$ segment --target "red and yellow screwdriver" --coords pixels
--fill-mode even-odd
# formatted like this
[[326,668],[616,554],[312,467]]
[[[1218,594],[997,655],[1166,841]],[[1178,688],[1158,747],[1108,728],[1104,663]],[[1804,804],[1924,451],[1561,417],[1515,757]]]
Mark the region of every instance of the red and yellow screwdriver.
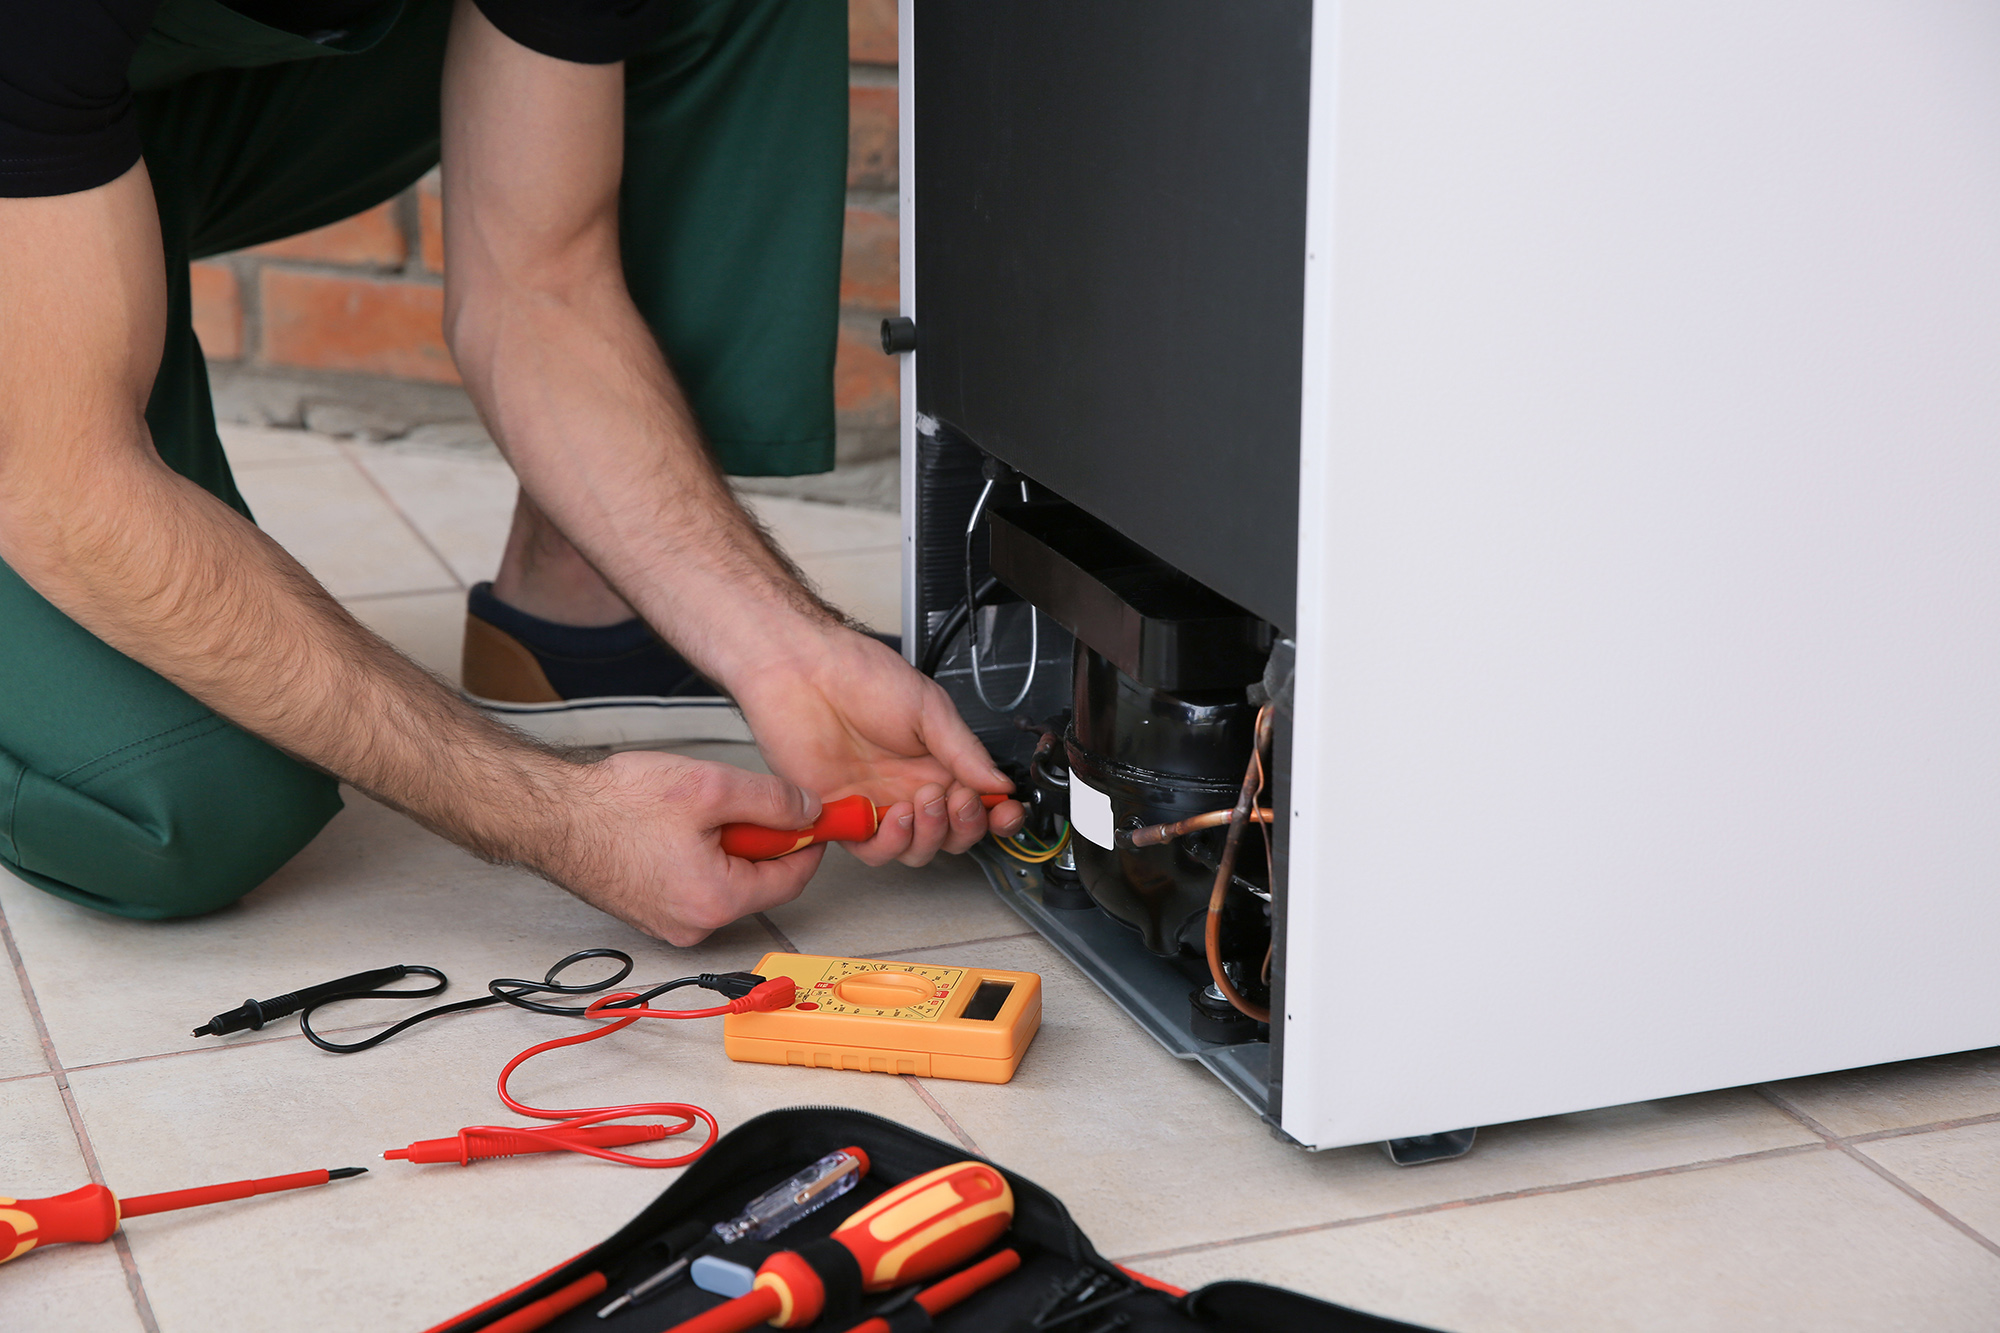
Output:
[[[852,795],[825,804],[820,817],[810,828],[782,830],[746,823],[725,824],[720,830],[721,849],[729,855],[748,860],[774,859],[821,843],[833,841],[865,841],[875,834],[890,806],[875,806],[865,795]],[[988,811],[1015,797],[997,793],[981,795],[981,802]]]
[[121,1200],[103,1185],[92,1183],[64,1194],[40,1199],[18,1200],[0,1197],[0,1262],[14,1259],[41,1245],[70,1242],[101,1242],[109,1239],[123,1219],[322,1184],[366,1173],[367,1167],[331,1168],[139,1196]]
[[[831,1240],[845,1249],[858,1269],[863,1291],[878,1292],[926,1279],[966,1261],[998,1239],[1013,1222],[1012,1191],[1003,1175],[988,1164],[968,1160],[931,1171],[889,1190],[850,1216],[832,1233]],[[826,1281],[801,1251],[781,1251],[762,1263],[750,1292],[675,1326],[669,1333],[741,1333],[764,1321],[790,1329],[813,1323],[826,1308]],[[980,1285],[1001,1274],[979,1274]]]

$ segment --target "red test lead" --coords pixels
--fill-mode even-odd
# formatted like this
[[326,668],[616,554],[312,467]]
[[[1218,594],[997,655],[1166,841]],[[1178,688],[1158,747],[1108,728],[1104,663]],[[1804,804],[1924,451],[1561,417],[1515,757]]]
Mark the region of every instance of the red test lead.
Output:
[[540,1153],[575,1150],[580,1146],[612,1148],[665,1139],[670,1126],[658,1123],[635,1125],[601,1125],[565,1131],[553,1126],[508,1130],[489,1127],[467,1127],[452,1137],[417,1141],[404,1148],[384,1151],[383,1158],[421,1164],[456,1163],[467,1166],[473,1161]]
[[[583,1017],[617,1019],[599,1028],[540,1043],[518,1054],[502,1069],[496,1090],[505,1106],[520,1114],[561,1123],[544,1127],[468,1126],[451,1138],[421,1141],[383,1155],[418,1162],[468,1161],[530,1152],[569,1151],[635,1167],[664,1168],[686,1165],[701,1155],[719,1130],[712,1114],[691,1104],[662,1102],[591,1108],[545,1109],[518,1102],[508,1091],[508,1079],[522,1063],[546,1051],[604,1038],[645,1017],[685,1020],[789,1008],[797,999],[796,983],[785,975],[767,979],[749,973],[711,978],[714,988],[744,986],[748,989],[721,1005],[697,1009],[671,1010],[640,1006],[635,991],[607,994],[584,1008]],[[706,1125],[709,1137],[688,1152],[676,1156],[648,1157],[614,1151],[619,1146],[661,1139],[686,1132],[698,1124]],[[599,1122],[649,1115],[675,1116],[677,1124],[603,1125]]]

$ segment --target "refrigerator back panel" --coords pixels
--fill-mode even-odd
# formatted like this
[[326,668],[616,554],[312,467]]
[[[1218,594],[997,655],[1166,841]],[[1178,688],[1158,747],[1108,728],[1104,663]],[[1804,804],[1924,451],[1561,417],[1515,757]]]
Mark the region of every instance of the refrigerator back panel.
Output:
[[1312,8],[1308,0],[1258,0],[1220,5],[1195,1],[926,0],[914,29],[915,281],[918,306],[917,406],[1220,594],[1281,627],[1293,621],[1305,208],[1307,67]]

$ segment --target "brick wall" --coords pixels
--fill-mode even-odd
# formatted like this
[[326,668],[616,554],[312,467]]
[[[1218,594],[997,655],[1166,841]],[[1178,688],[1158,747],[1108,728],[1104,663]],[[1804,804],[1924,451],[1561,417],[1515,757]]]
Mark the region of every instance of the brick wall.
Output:
[[[438,189],[435,172],[403,195],[342,222],[283,241],[197,263],[192,270],[195,325],[210,361],[279,372],[296,370],[446,384],[459,382],[441,330],[443,250]],[[897,245],[896,0],[850,0],[850,139],[839,346],[835,383],[843,462],[893,453],[897,410],[896,364],[880,352],[876,326],[898,303]]]

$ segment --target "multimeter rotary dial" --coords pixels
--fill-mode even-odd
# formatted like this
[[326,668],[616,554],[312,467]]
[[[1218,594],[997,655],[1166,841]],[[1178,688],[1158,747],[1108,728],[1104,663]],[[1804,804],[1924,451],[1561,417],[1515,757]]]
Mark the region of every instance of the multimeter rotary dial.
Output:
[[936,1020],[953,990],[965,975],[965,969],[877,963],[861,960],[843,960],[830,967],[800,1000],[813,1001],[825,1014]]

